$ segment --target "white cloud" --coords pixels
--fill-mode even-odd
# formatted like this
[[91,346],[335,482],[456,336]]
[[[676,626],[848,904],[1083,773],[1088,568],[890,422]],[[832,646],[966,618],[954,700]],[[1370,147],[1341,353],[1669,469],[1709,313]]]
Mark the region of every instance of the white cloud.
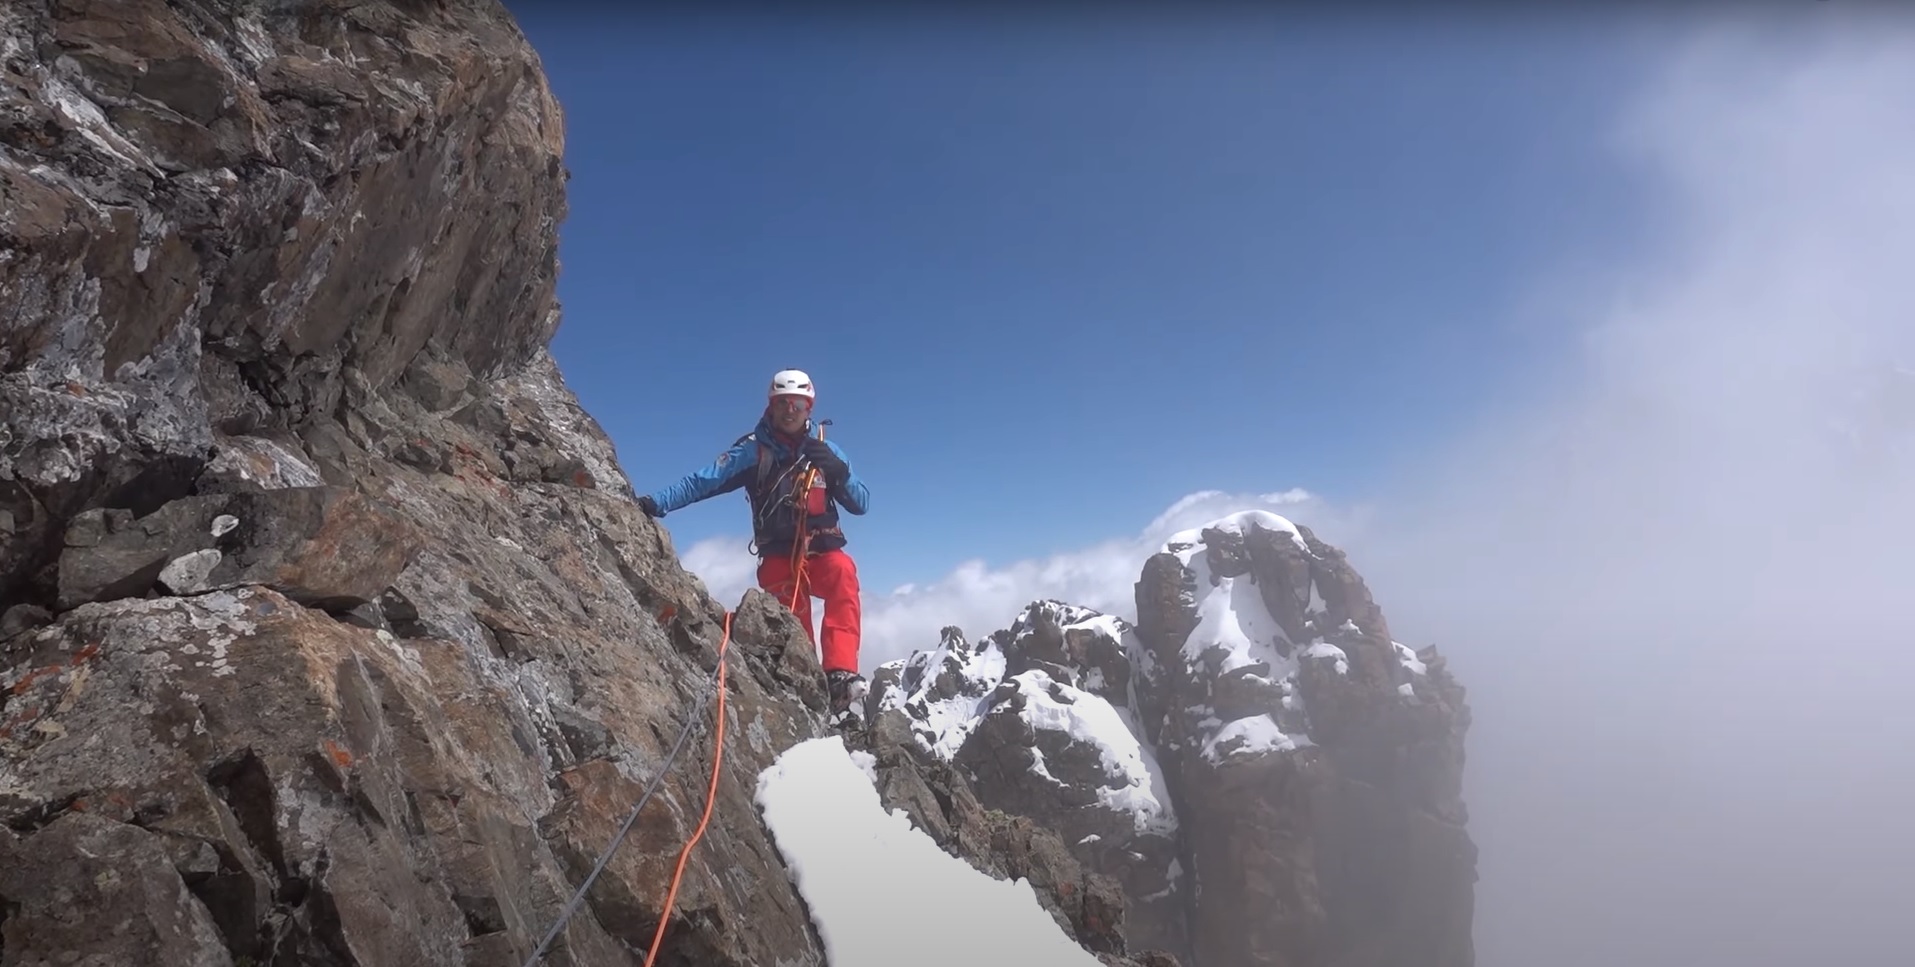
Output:
[[1624,155],[1658,179],[1667,205],[1657,249],[1617,271],[1614,302],[1589,334],[1580,367],[1556,394],[1511,410],[1417,476],[1419,491],[1389,495],[1350,551],[1400,636],[1438,640],[1469,687],[1476,714],[1468,769],[1473,831],[1483,851],[1476,937],[1481,966],[1892,963],[1907,957],[1899,927],[1915,840],[1902,831],[1915,811],[1915,606],[1915,409],[1904,367],[1915,355],[1915,145],[1915,37],[1907,20],[1848,31],[1802,28],[1785,41],[1750,30],[1713,32],[1686,48],[1646,87],[1620,128]]
[[680,555],[683,566],[706,583],[707,590],[720,604],[728,608],[737,607],[746,589],[756,586],[757,559],[750,553],[750,543],[747,538],[727,535],[697,541]]

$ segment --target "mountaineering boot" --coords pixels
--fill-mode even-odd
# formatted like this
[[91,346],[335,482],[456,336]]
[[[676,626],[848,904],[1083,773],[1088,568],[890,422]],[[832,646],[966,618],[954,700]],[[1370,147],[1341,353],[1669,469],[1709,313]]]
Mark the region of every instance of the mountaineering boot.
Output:
[[862,676],[854,672],[834,669],[826,673],[830,703],[829,722],[836,727],[849,727],[861,723],[864,717],[864,700],[868,690],[868,684]]

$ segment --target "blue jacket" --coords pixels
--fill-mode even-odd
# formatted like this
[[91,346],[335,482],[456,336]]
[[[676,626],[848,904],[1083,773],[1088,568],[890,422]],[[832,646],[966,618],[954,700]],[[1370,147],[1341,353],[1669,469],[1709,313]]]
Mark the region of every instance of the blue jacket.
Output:
[[[789,553],[795,534],[795,514],[778,514],[772,504],[788,495],[793,481],[789,471],[801,453],[771,425],[768,415],[761,418],[755,430],[718,456],[712,463],[649,495],[662,515],[720,494],[746,488],[752,511],[756,551],[764,556]],[[837,525],[837,507],[859,516],[867,513],[870,494],[841,448],[834,441],[825,443],[851,469],[842,485],[827,488],[825,511],[807,516],[807,529],[813,536],[809,547],[819,552],[844,546],[844,539]],[[763,475],[758,472],[761,444],[769,466]],[[803,434],[808,437],[814,428],[808,421]]]

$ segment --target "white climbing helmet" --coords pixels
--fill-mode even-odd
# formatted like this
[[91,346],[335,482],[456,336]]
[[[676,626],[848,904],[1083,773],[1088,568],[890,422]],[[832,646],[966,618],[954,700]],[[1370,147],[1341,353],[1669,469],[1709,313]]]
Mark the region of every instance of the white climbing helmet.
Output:
[[775,397],[781,395],[797,395],[815,400],[815,392],[811,379],[807,373],[794,369],[787,369],[774,374],[769,388],[768,397]]

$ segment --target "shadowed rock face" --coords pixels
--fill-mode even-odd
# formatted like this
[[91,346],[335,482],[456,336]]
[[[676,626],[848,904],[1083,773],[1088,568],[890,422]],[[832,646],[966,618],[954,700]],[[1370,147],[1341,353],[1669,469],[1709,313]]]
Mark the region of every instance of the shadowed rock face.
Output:
[[[704,724],[544,963],[624,965],[650,944],[676,854],[702,812],[710,763],[710,691],[725,609],[680,567],[665,532],[636,509],[610,443],[569,392],[544,348],[554,329],[555,226],[563,211],[561,119],[531,49],[497,2],[166,3],[159,0],[23,0],[0,7],[0,391],[0,958],[7,962],[519,965],[656,775],[687,714]],[[710,827],[679,891],[661,964],[822,964],[821,946],[750,799],[754,776],[789,744],[821,734],[821,676],[810,646],[784,609],[753,591],[735,616],[724,776]]]
[[48,597],[52,578],[44,573],[66,520],[83,509],[108,506],[145,514],[189,492],[208,467],[226,477],[300,450],[296,432],[393,387],[442,410],[465,399],[467,380],[513,373],[541,351],[557,324],[555,226],[564,213],[561,116],[530,48],[497,2],[172,4],[158,0],[20,0],[0,11],[0,281],[0,480],[0,599]]

